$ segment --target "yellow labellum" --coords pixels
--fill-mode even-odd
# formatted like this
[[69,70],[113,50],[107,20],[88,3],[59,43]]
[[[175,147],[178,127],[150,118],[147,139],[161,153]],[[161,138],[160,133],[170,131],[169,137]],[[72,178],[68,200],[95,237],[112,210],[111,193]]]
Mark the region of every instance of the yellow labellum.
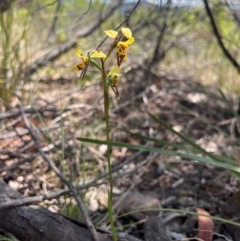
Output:
[[103,31],[107,34],[105,35],[109,35],[108,36],[115,39],[117,37],[118,33],[117,31],[112,30]]
[[129,38],[127,41],[121,41],[118,43],[118,47],[120,45],[128,46],[132,44],[135,40],[134,37]]

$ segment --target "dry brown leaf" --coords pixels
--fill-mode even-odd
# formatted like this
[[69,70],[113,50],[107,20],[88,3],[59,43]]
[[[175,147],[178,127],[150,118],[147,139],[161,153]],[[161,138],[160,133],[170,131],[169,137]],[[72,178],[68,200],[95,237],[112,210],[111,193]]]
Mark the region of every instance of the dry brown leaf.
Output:
[[212,241],[213,234],[214,224],[213,220],[209,217],[203,216],[202,215],[211,215],[206,211],[202,209],[198,208],[197,207],[198,219],[198,237],[200,240],[207,241]]

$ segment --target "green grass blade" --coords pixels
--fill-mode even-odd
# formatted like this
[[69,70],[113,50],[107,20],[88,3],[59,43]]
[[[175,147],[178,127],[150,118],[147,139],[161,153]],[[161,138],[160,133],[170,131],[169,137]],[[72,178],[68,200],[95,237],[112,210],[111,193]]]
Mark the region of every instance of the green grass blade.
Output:
[[[130,149],[139,150],[167,155],[170,156],[176,156],[190,160],[193,160],[201,162],[205,164],[208,164],[223,168],[229,170],[233,171],[236,173],[240,174],[240,169],[238,166],[234,166],[230,164],[217,161],[213,159],[190,154],[173,151],[171,151],[159,148],[147,146],[139,145],[135,145],[127,143],[117,142],[111,142],[111,146],[122,147],[126,147]],[[78,140],[89,143],[96,144],[107,144],[107,142],[102,140],[98,140],[86,138],[78,138]]]
[[198,150],[194,149],[193,147],[188,145],[188,146],[180,144],[173,143],[168,141],[160,140],[153,137],[149,137],[141,134],[139,133],[132,133],[131,131],[123,129],[118,129],[125,132],[129,134],[134,137],[139,138],[141,140],[146,140],[154,142],[154,143],[162,146],[162,147],[166,146],[175,148],[183,150],[188,151],[199,153]]
[[237,113],[233,108],[232,105],[228,100],[222,91],[223,90],[219,90],[220,93],[223,100],[228,107],[236,118],[239,120],[237,121],[240,121],[240,117]]
[[186,143],[190,145],[196,150],[203,155],[204,155],[216,161],[221,162],[225,162],[234,164],[235,163],[234,160],[231,159],[226,157],[218,156],[205,150],[198,145],[193,141],[184,135],[176,131],[171,127],[163,121],[159,119],[150,113],[148,113],[155,121],[162,125],[167,129],[172,132],[172,133],[176,135]]

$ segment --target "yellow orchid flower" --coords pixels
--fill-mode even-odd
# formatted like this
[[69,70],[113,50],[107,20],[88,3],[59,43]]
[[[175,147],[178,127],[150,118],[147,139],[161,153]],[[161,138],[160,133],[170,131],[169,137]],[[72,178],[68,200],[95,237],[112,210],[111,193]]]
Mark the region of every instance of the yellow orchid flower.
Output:
[[[126,51],[128,51],[129,47],[135,40],[130,29],[128,28],[121,28],[122,35],[119,36],[118,32],[113,30],[108,30],[104,32],[110,37],[115,39],[117,46],[118,62],[119,67],[122,61],[127,59],[127,57]],[[123,36],[128,40],[125,41],[120,41]]]
[[89,58],[88,57],[83,55],[82,50],[81,52],[80,48],[77,48],[76,51],[76,55],[80,57],[81,58],[81,62],[77,64],[74,68],[76,70],[82,70],[87,66],[89,62]]
[[126,50],[127,52],[129,48],[129,44],[130,45],[135,41],[134,37],[129,38],[127,41],[120,41],[117,46],[117,52],[120,59],[126,60],[127,59]]
[[76,53],[76,55],[80,57],[81,58],[81,62],[74,67],[75,70],[82,70],[89,64],[90,58],[106,58],[106,55],[101,51],[96,51],[98,50],[93,51],[92,50],[88,56],[84,56],[83,52],[79,49],[81,48],[77,48]]

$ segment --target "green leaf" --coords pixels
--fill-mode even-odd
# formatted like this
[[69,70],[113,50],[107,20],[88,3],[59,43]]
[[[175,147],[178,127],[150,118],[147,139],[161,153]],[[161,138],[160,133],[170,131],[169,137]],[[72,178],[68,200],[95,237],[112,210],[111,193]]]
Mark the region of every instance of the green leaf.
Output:
[[[240,174],[240,168],[227,163],[220,162],[213,159],[191,154],[184,153],[173,151],[166,150],[164,149],[147,146],[139,145],[135,145],[127,143],[115,142],[110,142],[112,147],[113,146],[122,147],[126,147],[130,149],[139,150],[167,155],[170,156],[177,156],[185,159],[197,161],[207,164],[213,165],[219,167],[233,171],[239,174]],[[105,141],[92,139],[86,138],[77,138],[78,140],[89,143],[98,144],[107,144],[107,142]]]
[[96,61],[91,58],[89,58],[91,64],[93,64],[96,68],[102,72],[102,68],[100,66]]
[[205,150],[198,145],[193,141],[184,135],[176,131],[171,127],[163,121],[159,119],[150,113],[148,113],[155,121],[162,125],[167,129],[178,136],[181,139],[186,143],[187,143],[196,149],[200,154],[205,155],[216,161],[222,162],[233,163],[231,164],[235,163],[234,160],[231,159],[226,157],[218,156]]

